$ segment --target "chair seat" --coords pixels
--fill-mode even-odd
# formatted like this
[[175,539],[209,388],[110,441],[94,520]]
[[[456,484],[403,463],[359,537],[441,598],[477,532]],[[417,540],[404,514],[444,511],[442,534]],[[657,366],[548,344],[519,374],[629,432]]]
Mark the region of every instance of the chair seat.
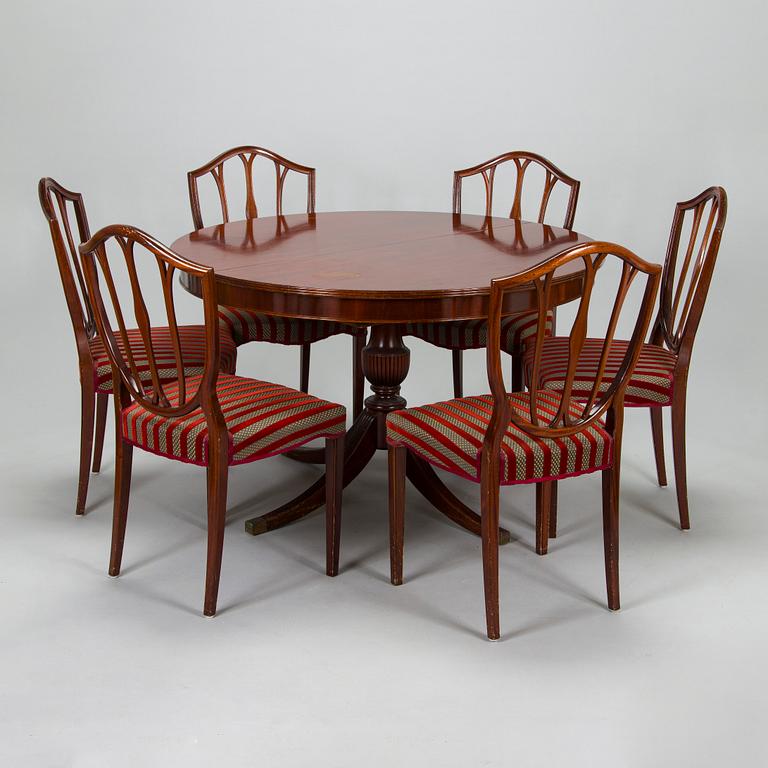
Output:
[[219,306],[219,322],[221,327],[227,327],[237,346],[254,341],[291,345],[315,342],[342,333],[354,334],[357,329],[353,326],[328,321],[281,317],[257,313],[246,309]]
[[[346,411],[344,407],[284,386],[222,373],[217,380],[217,394],[229,434],[229,461],[231,465],[249,462],[289,451],[313,440],[343,434],[346,428]],[[204,466],[208,464],[208,426],[200,408],[184,416],[172,418],[155,414],[135,402],[123,410],[123,435],[137,447],[175,460]],[[171,405],[178,403],[178,381],[164,388]],[[186,379],[187,393],[195,393],[202,377],[198,375]]]
[[[178,327],[182,358],[185,365],[185,376],[201,375],[204,366],[206,341],[205,336],[205,325],[191,325]],[[168,327],[156,327],[151,330],[153,348],[161,382],[171,381],[177,378],[176,359],[170,332]],[[102,393],[112,393],[113,389],[111,364],[102,340],[97,336],[89,341],[94,368],[96,391]],[[139,329],[128,329],[127,333],[133,357],[143,382],[151,382],[151,375],[145,347]],[[220,351],[221,369],[228,373],[234,373],[237,359],[237,350],[231,335],[226,330],[220,329]],[[115,334],[121,352],[125,354],[123,342],[119,334]]]
[[[493,409],[493,399],[491,394],[458,399],[394,412],[387,416],[387,441],[389,445],[404,446],[437,467],[476,482],[480,482],[480,463],[482,444]],[[609,468],[612,461],[612,438],[600,423],[595,422],[588,427],[569,436],[556,439],[541,439],[530,436],[511,423],[502,441],[500,472],[501,483],[506,485],[564,478]],[[538,393],[537,412],[543,421],[550,421],[559,408],[560,395],[543,390]],[[516,412],[528,419],[529,393],[512,393],[509,400]],[[573,402],[568,409],[574,417],[580,417],[582,408]]]
[[[487,344],[487,319],[430,323],[413,323],[407,325],[406,334],[414,336],[442,348],[458,350],[484,348]],[[531,311],[503,317],[501,321],[501,349],[511,354],[522,349],[525,341],[536,335],[538,312]],[[547,314],[546,334],[551,335],[553,326],[553,314],[550,310]]]
[[[674,385],[675,354],[661,347],[644,343],[634,371],[625,391],[625,405],[637,407],[657,407],[671,404]],[[539,387],[562,392],[567,371],[569,338],[565,337],[553,337],[545,341],[542,351],[540,368]],[[604,339],[586,339],[575,372],[572,394],[573,399],[585,399],[589,396],[597,372]],[[628,341],[614,340],[608,355],[604,377],[601,383],[601,390],[605,391],[614,379],[626,353]],[[526,354],[525,361],[527,380],[530,381],[533,351],[529,349]]]

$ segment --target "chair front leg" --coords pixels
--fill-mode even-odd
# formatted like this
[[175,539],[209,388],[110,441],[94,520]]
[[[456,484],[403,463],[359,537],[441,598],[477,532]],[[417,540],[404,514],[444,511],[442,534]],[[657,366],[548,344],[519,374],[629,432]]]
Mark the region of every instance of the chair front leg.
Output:
[[491,462],[485,462],[481,470],[481,534],[487,635],[490,640],[497,640],[500,636],[499,607],[499,561],[498,557],[499,541],[499,494],[498,461],[495,467],[490,466]]
[[207,473],[208,533],[204,609],[204,616],[214,616],[216,612],[217,600],[220,577],[226,516],[226,510],[228,475],[228,462],[226,443],[222,440],[223,445],[217,446],[211,444]]
[[403,582],[404,517],[405,497],[405,485],[407,458],[407,449],[403,446],[389,446],[388,450],[389,508],[390,550],[390,560],[391,584],[400,586]]
[[127,519],[131,480],[133,445],[122,437],[120,425],[116,424],[115,476],[112,537],[109,570],[109,575],[115,577],[120,574]]
[[682,378],[675,381],[675,386],[672,405],[672,432],[676,490],[679,512],[680,526],[682,530],[690,529],[687,489],[686,444],[686,409],[687,381]]
[[338,437],[326,439],[325,452],[326,491],[326,575],[331,576],[337,576],[339,568],[341,521],[342,498],[344,467],[344,434]]
[[619,590],[619,511],[618,507],[619,491],[619,476],[618,467],[615,463],[612,467],[602,471],[602,494],[604,549],[605,568],[608,606],[611,611],[620,609]]

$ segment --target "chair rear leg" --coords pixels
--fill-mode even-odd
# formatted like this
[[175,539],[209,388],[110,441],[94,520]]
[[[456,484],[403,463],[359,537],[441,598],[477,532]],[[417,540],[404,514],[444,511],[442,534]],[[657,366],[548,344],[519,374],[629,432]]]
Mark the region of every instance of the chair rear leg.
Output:
[[520,392],[524,391],[524,383],[522,350],[516,350],[511,357],[511,392]]
[[92,472],[96,473],[100,472],[106,424],[106,420],[109,401],[109,393],[98,393],[96,396],[96,414],[95,437],[92,468]]
[[326,440],[325,455],[326,487],[326,575],[331,576],[337,576],[339,568],[340,544],[344,463],[344,434],[338,437]]
[[602,472],[602,496],[605,569],[608,606],[611,611],[620,609],[619,590],[619,542],[618,473],[615,466]]
[[540,555],[547,555],[550,527],[550,512],[553,481],[536,482],[536,553]]
[[662,407],[650,407],[650,414],[654,451],[658,483],[662,487],[667,485],[663,437],[663,430]]
[[204,607],[204,616],[215,616],[216,610],[222,559],[226,512],[228,472],[227,450],[211,450],[207,472],[208,530],[207,555]]
[[673,449],[676,489],[681,529],[686,530],[690,529],[690,524],[687,491],[686,442],[686,389],[687,381],[675,381],[675,389],[672,406],[672,427]]
[[309,392],[310,359],[311,349],[311,343],[306,342],[301,345],[300,360],[300,390],[303,392]]
[[367,332],[364,328],[353,337],[353,418],[355,418],[362,412],[364,404],[365,384],[365,379],[362,364],[362,351],[366,344],[367,336]]
[[95,400],[95,392],[91,382],[85,384],[81,383],[81,416],[80,449],[78,484],[76,504],[76,515],[84,515],[89,481],[90,465],[93,443]]
[[116,440],[115,473],[113,520],[109,575],[115,577],[120,573],[127,518],[131,481],[133,445],[122,438],[119,431]]
[[463,396],[463,350],[452,350],[453,385],[455,398],[459,398]]
[[407,462],[407,449],[403,446],[391,446],[388,448],[389,510],[390,545],[390,561],[391,583],[400,586],[403,582],[404,519],[406,466]]
[[549,512],[549,538],[557,538],[557,519],[558,497],[558,481],[551,481],[550,501]]

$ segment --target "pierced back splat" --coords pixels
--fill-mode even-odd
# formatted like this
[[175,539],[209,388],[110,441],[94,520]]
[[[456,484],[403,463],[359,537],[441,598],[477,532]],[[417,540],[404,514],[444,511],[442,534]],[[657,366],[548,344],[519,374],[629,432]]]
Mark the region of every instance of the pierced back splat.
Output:
[[[220,413],[214,391],[219,367],[219,339],[216,309],[216,289],[213,269],[200,267],[187,261],[141,230],[123,225],[112,225],[101,230],[80,247],[88,290],[95,313],[95,321],[112,364],[115,390],[127,391],[134,400],[153,413],[178,418],[201,406],[206,415]],[[185,370],[173,293],[173,279],[177,270],[199,280],[202,292],[205,320],[205,355],[201,383],[195,392],[188,392],[184,374]],[[154,259],[161,283],[165,324],[169,330],[177,376],[168,381],[167,365],[161,370],[152,342],[152,324],[137,270],[137,244],[144,258]],[[144,346],[150,377],[141,375],[129,341],[124,309],[111,266],[107,247],[115,243],[128,275],[130,287],[130,304]],[[176,395],[170,399],[165,392],[173,384]],[[117,325],[113,328],[109,307]]]
[[[487,360],[488,378],[494,398],[494,416],[485,439],[486,446],[497,451],[507,425],[510,421],[527,433],[537,438],[554,438],[566,436],[584,429],[608,412],[620,408],[626,386],[638,357],[650,322],[660,279],[661,267],[644,261],[623,247],[612,243],[599,242],[569,248],[543,263],[521,274],[492,281],[488,325]],[[564,385],[555,415],[547,422],[543,422],[537,410],[542,353],[546,336],[546,317],[556,270],[573,260],[582,260],[584,269],[584,284],[576,316],[569,334],[569,356]],[[511,408],[501,371],[501,312],[505,292],[527,283],[534,283],[538,305],[538,327],[535,339],[532,365],[529,412],[525,419]],[[580,413],[574,415],[571,397],[576,369],[587,334],[587,321],[596,275],[609,257],[621,262],[621,270],[593,385],[587,400],[579,404]],[[629,289],[638,275],[645,275],[645,284],[639,311],[630,341],[618,372],[610,383],[603,385],[606,366],[616,330]]]
[[221,223],[230,222],[230,214],[225,185],[224,170],[227,161],[236,157],[241,161],[245,178],[246,195],[245,202],[245,219],[258,218],[258,208],[255,200],[253,167],[255,158],[262,156],[274,162],[276,186],[276,202],[275,213],[278,217],[283,215],[282,203],[285,178],[290,170],[307,176],[307,214],[315,213],[315,169],[295,163],[267,149],[254,146],[242,146],[225,151],[206,164],[188,173],[188,182],[190,202],[195,229],[199,230],[204,227],[199,197],[198,180],[210,172],[215,182],[221,209]]
[[[38,185],[38,193],[41,206],[48,223],[67,305],[79,349],[85,345],[82,351],[87,350],[87,341],[95,336],[96,332],[94,317],[85,282],[78,246],[91,237],[85,208],[81,194],[67,189],[51,178],[41,178]],[[77,230],[73,228],[72,213]]]
[[[719,249],[727,213],[727,196],[723,187],[711,187],[690,200],[677,203],[672,225],[665,261],[661,290],[661,298],[651,342],[658,344],[664,343],[676,355],[689,355],[702,314]],[[691,222],[687,238],[682,237],[687,220]]]
[[538,207],[537,222],[543,224],[552,192],[559,182],[570,189],[563,227],[567,229],[572,229],[580,185],[580,182],[570,177],[545,158],[537,154],[523,151],[515,151],[500,155],[488,161],[472,167],[454,172],[453,197],[453,214],[461,213],[461,202],[462,180],[467,177],[480,174],[485,184],[485,217],[492,216],[494,185],[497,168],[503,164],[510,162],[515,166],[515,191],[509,218],[522,220],[522,197],[526,172],[532,164],[539,166],[544,170],[545,176],[542,194]]

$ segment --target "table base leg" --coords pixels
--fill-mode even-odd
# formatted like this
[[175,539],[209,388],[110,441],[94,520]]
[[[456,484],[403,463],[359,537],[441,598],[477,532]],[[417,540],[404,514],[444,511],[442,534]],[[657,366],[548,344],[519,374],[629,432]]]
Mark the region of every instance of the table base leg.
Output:
[[[282,527],[306,516],[325,503],[325,474],[297,497],[266,514],[245,521],[245,530],[252,535],[258,535]],[[364,411],[354,422],[345,439],[344,488],[354,479],[370,461],[376,451],[375,436],[375,417]]]
[[[345,447],[344,487],[348,485],[370,461],[377,449],[386,449],[386,417],[388,413],[405,407],[406,402],[400,395],[400,385],[408,373],[410,352],[402,341],[402,325],[380,325],[372,328],[369,341],[362,352],[363,370],[373,393],[365,402],[365,409],[355,420],[347,434]],[[407,466],[407,476],[412,483],[438,510],[455,523],[476,535],[480,536],[480,517],[456,497],[443,483],[429,464],[409,454]],[[325,503],[325,477],[323,476],[293,500],[266,514],[246,521],[245,528],[248,533],[256,535],[279,528],[302,518]],[[288,454],[290,458],[315,463],[324,463],[323,449],[299,449]],[[502,544],[509,542],[511,536],[507,530],[499,528],[499,539]]]
[[289,459],[303,463],[318,464],[324,464],[325,460],[325,450],[321,447],[302,447],[281,455]]
[[[439,511],[459,526],[480,537],[480,529],[481,521],[480,516],[458,499],[445,485],[429,463],[410,453],[407,458],[406,476],[418,491]],[[507,544],[512,539],[509,530],[499,527],[499,544]]]

